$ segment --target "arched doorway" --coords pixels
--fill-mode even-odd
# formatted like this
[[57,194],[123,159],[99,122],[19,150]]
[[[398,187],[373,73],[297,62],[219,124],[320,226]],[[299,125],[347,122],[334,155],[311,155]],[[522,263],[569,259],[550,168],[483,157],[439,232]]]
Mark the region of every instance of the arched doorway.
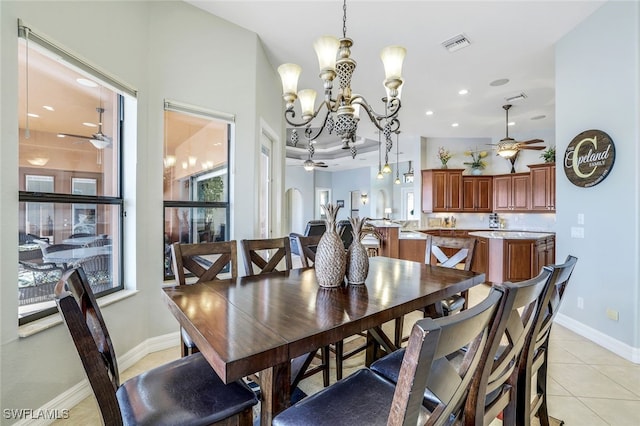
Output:
[[284,219],[286,235],[292,232],[303,233],[305,225],[303,217],[303,200],[301,191],[296,188],[289,188],[285,193],[285,213],[286,217]]

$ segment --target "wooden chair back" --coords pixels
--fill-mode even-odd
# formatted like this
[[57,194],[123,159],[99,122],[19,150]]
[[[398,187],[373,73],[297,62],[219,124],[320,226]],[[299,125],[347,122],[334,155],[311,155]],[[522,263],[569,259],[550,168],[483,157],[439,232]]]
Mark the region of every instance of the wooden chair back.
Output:
[[[292,261],[290,241],[288,236],[280,238],[266,239],[242,240],[241,244],[243,252],[245,271],[248,276],[268,273],[276,271],[279,263],[284,259],[285,263],[285,270],[292,270]],[[262,256],[259,251],[267,251],[268,255]],[[258,272],[254,272],[254,265],[258,268]]]
[[529,426],[533,418],[537,416],[541,425],[549,425],[546,392],[546,381],[547,375],[549,338],[553,321],[558,311],[567,285],[577,262],[577,258],[569,254],[563,264],[543,267],[551,273],[550,281],[541,303],[541,307],[536,313],[532,330],[527,337],[518,367],[518,396],[516,420],[518,425]]
[[297,235],[295,239],[295,243],[297,246],[297,250],[300,256],[300,259],[303,267],[309,267],[314,265],[315,261],[316,250],[322,235],[304,236]]
[[[488,296],[480,303],[454,316],[435,319],[427,318],[417,321],[413,327],[402,363],[387,424],[416,424],[420,413],[426,387],[440,401],[433,409],[426,425],[447,424],[452,416],[459,417],[474,374],[481,365],[481,358],[486,346],[491,344],[490,337],[504,291],[498,288],[493,288]],[[458,364],[448,359],[451,354],[459,353],[462,348],[466,348],[463,362]]]
[[425,262],[427,264],[436,265],[451,268],[464,269],[462,270],[469,271],[471,267],[475,250],[476,238],[456,237],[447,237],[427,235],[426,243]]
[[234,240],[230,241],[213,242],[193,244],[179,243],[175,243],[171,245],[172,254],[173,270],[176,280],[179,285],[186,285],[186,277],[185,270],[198,277],[197,282],[203,282],[218,279],[218,275],[222,273],[227,266],[230,265],[230,277],[234,278],[238,276],[237,257],[237,242]]
[[114,349],[109,334],[97,303],[86,276],[82,269],[72,269],[65,272],[55,288],[56,301],[59,310],[69,330],[94,393],[105,423],[111,425],[122,425],[122,420],[119,406],[116,396],[116,391],[119,386],[119,373]]
[[544,294],[550,282],[551,272],[543,268],[539,275],[529,280],[517,283],[507,283],[494,285],[503,289],[505,296],[498,315],[499,319],[493,329],[490,339],[492,344],[487,347],[481,359],[482,368],[475,375],[465,406],[465,424],[488,425],[492,423],[499,413],[503,412],[503,422],[508,425],[515,424],[517,396],[517,368],[527,336],[532,332],[536,314],[542,305]]

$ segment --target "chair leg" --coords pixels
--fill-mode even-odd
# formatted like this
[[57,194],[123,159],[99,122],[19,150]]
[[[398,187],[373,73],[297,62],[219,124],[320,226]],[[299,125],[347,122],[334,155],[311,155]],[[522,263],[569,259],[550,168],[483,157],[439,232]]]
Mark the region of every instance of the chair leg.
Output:
[[336,379],[341,381],[343,372],[343,361],[344,349],[344,345],[342,340],[335,343],[336,370]]
[[394,341],[394,343],[397,348],[400,348],[403,340],[404,315],[400,317],[395,319]]
[[324,346],[321,350],[322,355],[323,373],[323,383],[324,387],[328,387],[330,383],[330,353],[329,346]]

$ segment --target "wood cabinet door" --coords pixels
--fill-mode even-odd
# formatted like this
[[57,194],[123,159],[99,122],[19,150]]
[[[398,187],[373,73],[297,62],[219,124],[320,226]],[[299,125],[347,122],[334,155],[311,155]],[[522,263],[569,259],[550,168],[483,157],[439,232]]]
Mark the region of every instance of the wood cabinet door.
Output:
[[530,166],[531,190],[531,210],[538,211],[555,211],[555,165],[545,165],[540,165]]
[[531,204],[530,200],[531,196],[530,191],[530,177],[529,172],[525,174],[516,174],[512,175],[512,203],[511,210],[529,210]]
[[538,274],[537,270],[534,274],[534,269],[537,269],[537,258],[535,250],[535,242],[531,240],[505,240],[503,263],[504,267],[503,276],[504,281],[518,282],[529,279]]
[[488,280],[489,262],[489,254],[488,239],[480,237],[476,237],[476,244],[472,263],[471,270],[477,273],[483,273],[487,275],[486,279]]
[[510,211],[511,209],[512,180],[510,176],[497,176],[493,178],[493,207],[494,211]]
[[447,183],[445,188],[447,205],[447,211],[462,211],[462,172],[455,171],[457,172],[447,172],[446,177]]
[[480,177],[474,176],[463,176],[462,181],[462,197],[463,195],[462,211],[469,212],[493,212],[493,178],[489,176]]
[[432,211],[447,211],[448,205],[448,193],[447,195],[448,178],[447,173],[442,171],[434,171],[432,181],[433,188],[432,189]]

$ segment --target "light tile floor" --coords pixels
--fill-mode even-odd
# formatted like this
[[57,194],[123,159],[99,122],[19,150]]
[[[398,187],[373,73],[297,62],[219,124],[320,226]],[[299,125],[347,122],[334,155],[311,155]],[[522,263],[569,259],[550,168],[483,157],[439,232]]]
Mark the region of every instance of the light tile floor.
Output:
[[[634,364],[614,354],[584,338],[556,324],[552,329],[549,358],[549,382],[548,386],[549,412],[553,417],[564,420],[566,426],[599,426],[603,425],[628,426],[640,426],[640,365]],[[102,423],[94,397],[89,397],[71,409],[69,419],[58,421],[54,424],[75,425],[98,425]],[[180,356],[178,346],[150,354],[132,367],[121,373],[121,381]],[[301,389],[308,394],[313,393],[322,388],[321,375],[315,375],[300,383]],[[344,377],[361,367],[365,355],[359,355],[345,361]],[[481,299],[488,292],[488,286],[472,290],[471,302]],[[417,314],[412,314],[404,321],[407,335],[412,323],[421,316]],[[331,383],[335,382],[335,364],[332,362]],[[355,337],[351,342],[347,342],[344,346],[360,344]],[[392,322],[382,327],[389,333],[392,329]],[[500,421],[496,420],[491,425],[501,425]]]

